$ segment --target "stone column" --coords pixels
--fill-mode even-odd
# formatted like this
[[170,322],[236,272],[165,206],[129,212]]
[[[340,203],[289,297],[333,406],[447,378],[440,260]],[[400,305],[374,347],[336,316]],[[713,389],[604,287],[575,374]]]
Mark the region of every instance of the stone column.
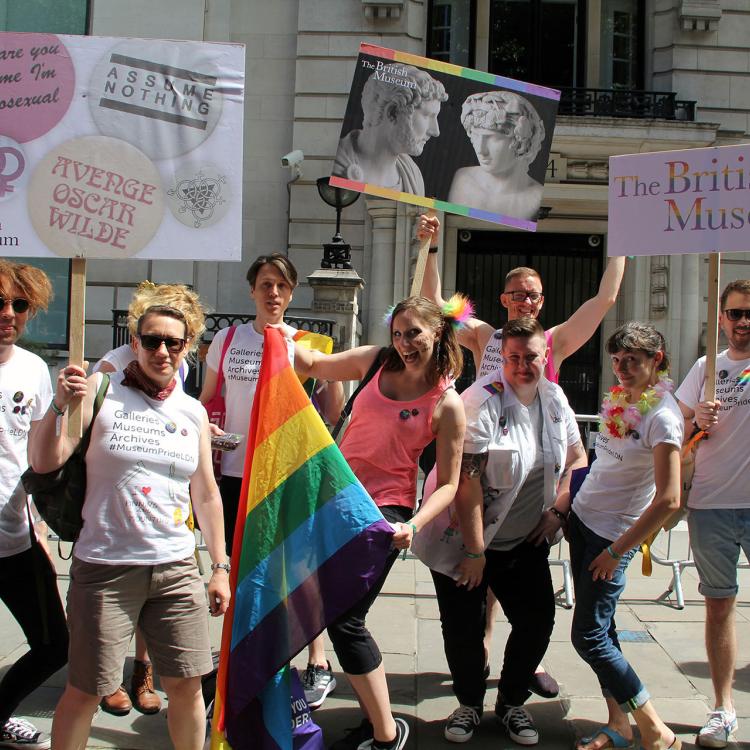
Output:
[[359,321],[359,310],[357,292],[364,287],[364,283],[355,270],[339,269],[318,269],[308,276],[307,280],[313,291],[312,313],[335,321],[334,340],[335,351],[348,350],[358,345],[361,334],[361,325]]
[[394,302],[394,258],[396,239],[397,202],[366,197],[366,205],[372,224],[370,262],[369,299],[369,307],[366,318],[367,322],[365,341],[369,344],[388,344],[388,333],[381,323],[384,314]]

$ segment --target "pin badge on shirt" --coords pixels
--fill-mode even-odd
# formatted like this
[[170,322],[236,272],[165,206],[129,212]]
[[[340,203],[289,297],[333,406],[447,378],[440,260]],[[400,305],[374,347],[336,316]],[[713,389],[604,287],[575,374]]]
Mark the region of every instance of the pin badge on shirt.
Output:
[[501,428],[503,436],[504,435],[508,435],[509,431],[507,425],[507,419],[504,415],[499,418],[499,424]]

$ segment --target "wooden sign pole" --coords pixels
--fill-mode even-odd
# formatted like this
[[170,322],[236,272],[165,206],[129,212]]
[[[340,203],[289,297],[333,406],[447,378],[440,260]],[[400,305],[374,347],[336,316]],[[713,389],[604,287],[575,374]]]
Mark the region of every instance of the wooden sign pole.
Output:
[[[72,263],[72,271],[70,291],[70,325],[69,348],[69,360],[71,364],[83,367],[84,356],[85,303],[86,281],[86,258],[73,258]],[[68,433],[70,437],[82,437],[82,415],[81,400],[71,404],[68,414]]]
[[720,253],[709,253],[708,280],[708,296],[706,342],[706,368],[704,394],[705,400],[711,401],[715,400],[716,380],[716,362],[718,346],[719,287],[720,281]]

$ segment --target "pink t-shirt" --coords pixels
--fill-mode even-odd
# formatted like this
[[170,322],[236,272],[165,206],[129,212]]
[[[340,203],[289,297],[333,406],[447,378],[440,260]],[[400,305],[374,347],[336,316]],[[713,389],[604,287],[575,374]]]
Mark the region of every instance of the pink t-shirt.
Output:
[[450,384],[444,381],[419,398],[411,401],[395,401],[384,396],[380,390],[379,383],[382,367],[359,394],[353,406],[351,420],[340,445],[342,453],[357,477],[378,506],[400,506],[414,508],[416,504],[416,485],[419,457],[422,451],[434,438],[431,425],[431,419],[436,403]]

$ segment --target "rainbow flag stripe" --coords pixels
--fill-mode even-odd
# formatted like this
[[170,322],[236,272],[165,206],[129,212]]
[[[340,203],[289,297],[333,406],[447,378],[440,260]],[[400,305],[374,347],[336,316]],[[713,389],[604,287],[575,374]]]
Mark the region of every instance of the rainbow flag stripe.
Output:
[[[358,53],[415,66],[420,68],[467,79],[519,92],[559,101],[561,92],[551,88],[452,64],[362,42]],[[530,231],[536,231],[536,222],[503,215],[468,207],[464,205],[403,192],[368,183],[358,182],[334,175],[328,179],[331,185],[384,198],[469,217]]]
[[736,385],[739,386],[743,386],[750,382],[750,367],[744,369],[738,377]]
[[448,63],[382,47],[366,43],[361,43],[359,53],[365,54],[451,75],[461,77],[528,94],[558,100],[560,99],[560,91],[536,84],[528,83],[513,79]]
[[497,381],[492,382],[483,386],[486,391],[493,395],[498,394],[502,394],[504,390],[503,382]]
[[325,627],[363,597],[380,574],[391,546],[392,529],[347,465],[292,370],[286,342],[278,328],[265,331],[263,356],[251,417],[241,498],[246,498],[245,515],[239,512],[233,541],[231,583],[233,599],[224,621],[211,749],[286,750],[292,746],[290,695],[278,671]]

